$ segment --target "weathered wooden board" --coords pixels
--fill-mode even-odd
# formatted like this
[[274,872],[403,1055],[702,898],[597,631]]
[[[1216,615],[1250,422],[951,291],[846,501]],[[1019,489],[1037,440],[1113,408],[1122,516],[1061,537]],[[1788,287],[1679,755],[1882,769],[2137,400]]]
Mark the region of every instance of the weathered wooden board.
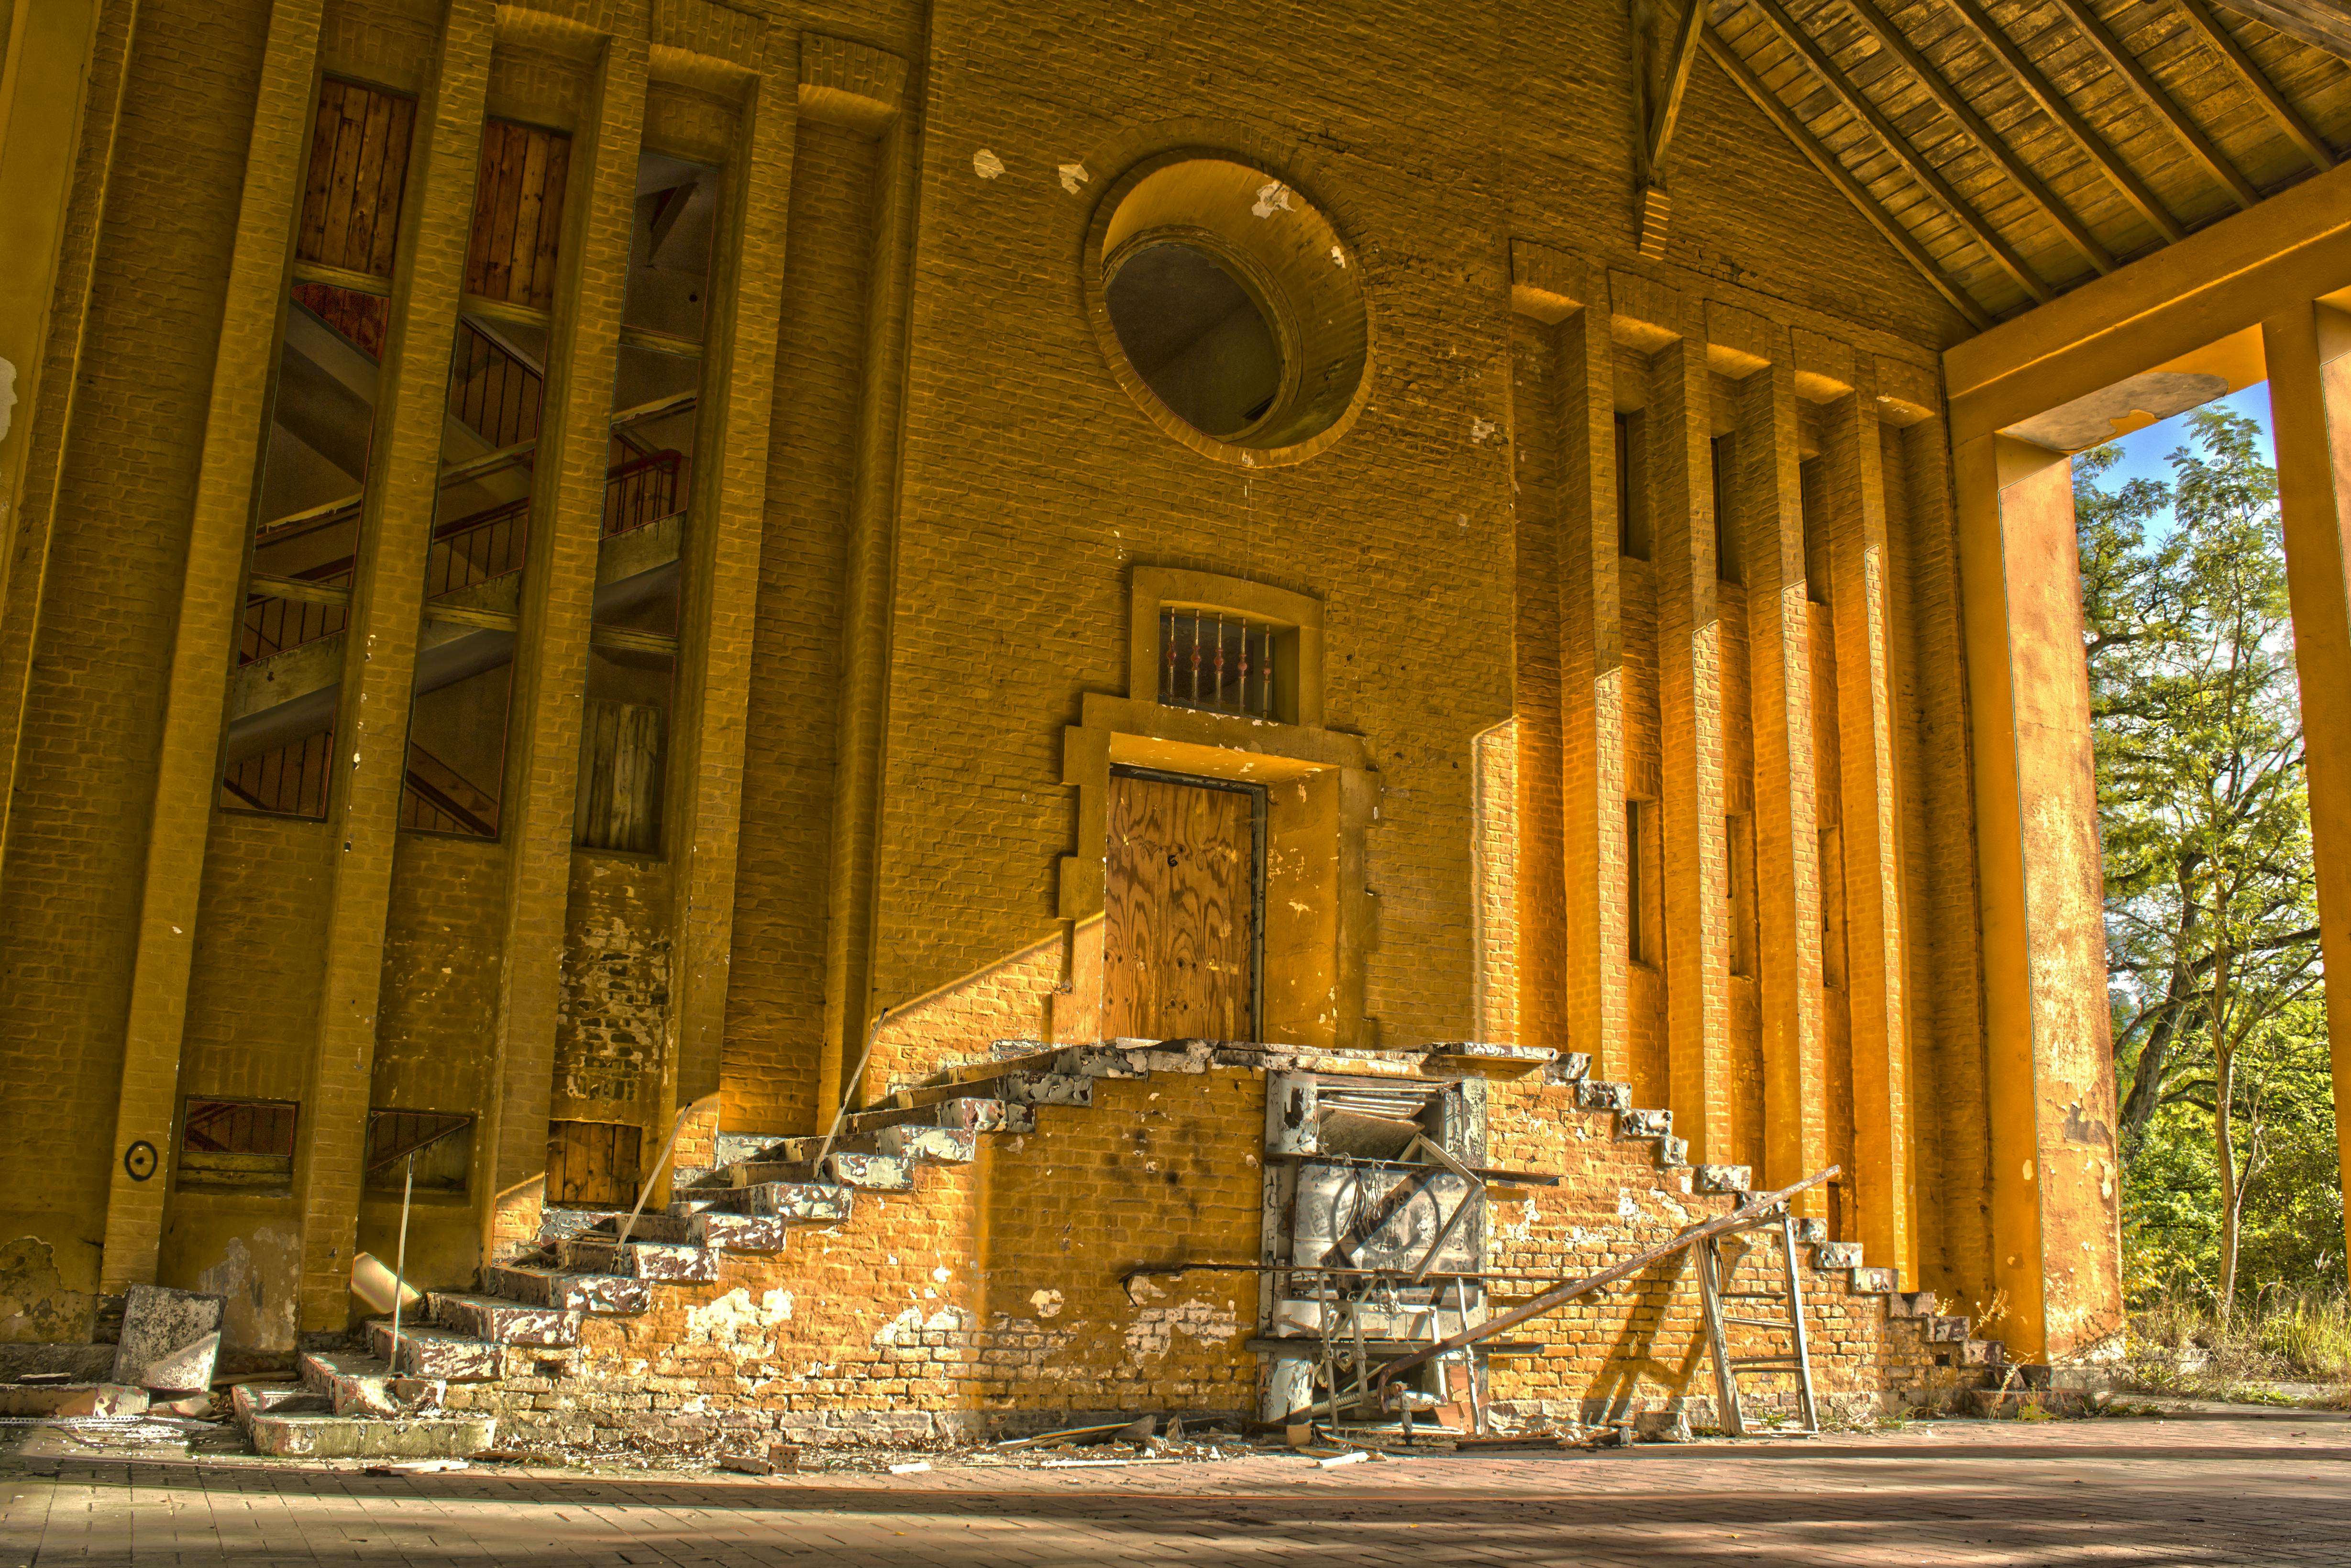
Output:
[[1255,832],[1252,799],[1244,792],[1120,775],[1111,780],[1106,847],[1102,1029],[1110,1037],[1245,1039],[1254,1034]]

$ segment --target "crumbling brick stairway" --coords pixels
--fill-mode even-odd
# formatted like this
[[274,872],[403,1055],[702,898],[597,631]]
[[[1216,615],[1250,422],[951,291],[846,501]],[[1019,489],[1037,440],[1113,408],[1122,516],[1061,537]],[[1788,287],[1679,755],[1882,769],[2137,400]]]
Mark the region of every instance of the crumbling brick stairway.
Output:
[[[548,1210],[537,1253],[486,1268],[478,1292],[432,1292],[420,1306],[421,1321],[369,1322],[363,1350],[313,1352],[301,1356],[296,1383],[239,1385],[235,1411],[257,1452],[285,1456],[423,1458],[475,1454],[506,1440],[529,1443],[533,1411],[594,1404],[601,1395],[577,1364],[587,1320],[648,1313],[666,1291],[706,1291],[720,1276],[721,1255],[784,1253],[795,1230],[854,1227],[858,1193],[919,1194],[922,1167],[972,1162],[983,1138],[1034,1131],[1039,1105],[1088,1109],[1101,1081],[1209,1071],[1212,1065],[1262,1065],[1282,1048],[1124,1041],[1097,1046],[1005,1048],[1001,1058],[953,1067],[847,1118],[838,1138],[719,1136],[716,1166],[683,1172],[667,1208],[639,1216],[623,1241],[621,1213]],[[1735,1207],[1748,1197],[1751,1175],[1745,1166],[1688,1166],[1686,1143],[1672,1134],[1669,1113],[1633,1108],[1627,1086],[1590,1080],[1585,1060],[1569,1055],[1542,1067],[1545,1081],[1590,1115],[1607,1118],[1614,1137],[1652,1143],[1658,1170],[1688,1170],[1690,1190]],[[1853,1292],[1883,1297],[1888,1318],[1914,1320],[1938,1359],[1957,1371],[2001,1365],[1999,1343],[1971,1338],[1967,1318],[1942,1312],[1931,1292],[1896,1293],[1893,1270],[1865,1266],[1858,1244],[1829,1242],[1818,1220],[1798,1228],[1817,1273],[1844,1272]]]

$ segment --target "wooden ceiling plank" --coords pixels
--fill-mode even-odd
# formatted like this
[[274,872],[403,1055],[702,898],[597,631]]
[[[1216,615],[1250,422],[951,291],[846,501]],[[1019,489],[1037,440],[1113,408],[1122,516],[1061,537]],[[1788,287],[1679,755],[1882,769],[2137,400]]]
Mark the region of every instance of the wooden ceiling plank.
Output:
[[2321,172],[2331,170],[2337,162],[2326,145],[2201,0],[2176,0],[2179,9],[2194,31],[2232,67],[2271,117]]
[[1878,229],[1919,274],[1980,331],[1994,324],[1989,312],[1946,274],[1907,227],[1890,216],[1846,167],[1818,142],[1782,100],[1757,78],[1736,52],[1708,31],[1704,41],[1709,54],[1800,152],[1835,185],[1862,215]]
[[2260,194],[2194,123],[2183,113],[2148,73],[2134,53],[2121,43],[2083,0],[2053,0],[2056,5],[2156,115],[2237,202],[2241,208],[2250,208],[2260,201]]
[[2115,270],[2114,257],[2077,216],[2006,145],[1968,101],[1870,0],[1845,0],[1847,5],[1871,33],[1903,63],[1943,110],[1968,131],[1983,150],[2048,217],[2090,264],[2102,274]]
[[1948,0],[1952,6],[2011,70],[2018,84],[2054,120],[2064,127],[2103,174],[2167,241],[2177,242],[2186,232],[2155,195],[2051,83],[2016,41],[2011,38],[1975,0]]
[[2341,5],[2316,4],[2312,0],[2226,0],[2229,7],[2339,59],[2351,60],[2351,16]]
[[1802,28],[1782,8],[1778,0],[1749,0],[1758,10],[1776,26],[1809,64],[1816,76],[1844,100],[1848,110],[1863,120],[1921,184],[1932,191],[2022,287],[2040,302],[2053,298],[2053,292],[1990,225],[1907,141]]

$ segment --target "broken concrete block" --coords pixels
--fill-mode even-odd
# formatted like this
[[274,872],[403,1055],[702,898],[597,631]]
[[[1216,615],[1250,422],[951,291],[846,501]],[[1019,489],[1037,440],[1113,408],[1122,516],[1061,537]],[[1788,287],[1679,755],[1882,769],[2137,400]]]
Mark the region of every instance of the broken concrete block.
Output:
[[112,1382],[178,1395],[208,1390],[215,1369],[225,1297],[133,1283],[129,1290],[123,1327],[115,1359]]
[[151,1405],[147,1390],[113,1384],[47,1383],[44,1384],[0,1385],[0,1416],[76,1417],[134,1416],[147,1413]]

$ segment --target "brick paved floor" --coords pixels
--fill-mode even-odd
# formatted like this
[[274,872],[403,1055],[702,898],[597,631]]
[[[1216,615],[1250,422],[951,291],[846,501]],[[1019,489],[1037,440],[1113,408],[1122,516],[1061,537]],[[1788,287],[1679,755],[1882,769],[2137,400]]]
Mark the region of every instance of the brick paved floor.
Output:
[[931,1568],[1303,1563],[1402,1565],[1843,1563],[1927,1568],[1943,1564],[2351,1563],[2351,1422],[2310,1420],[2104,1420],[2037,1427],[1945,1422],[1813,1445],[1652,1447],[1607,1453],[1380,1460],[1326,1471],[1286,1454],[1212,1464],[1048,1471],[945,1464],[925,1476],[596,1475],[486,1466],[439,1476],[370,1477],[355,1467],[215,1458],[146,1463],[22,1458],[0,1461],[0,1568],[71,1563],[289,1564],[739,1565],[843,1563]]

